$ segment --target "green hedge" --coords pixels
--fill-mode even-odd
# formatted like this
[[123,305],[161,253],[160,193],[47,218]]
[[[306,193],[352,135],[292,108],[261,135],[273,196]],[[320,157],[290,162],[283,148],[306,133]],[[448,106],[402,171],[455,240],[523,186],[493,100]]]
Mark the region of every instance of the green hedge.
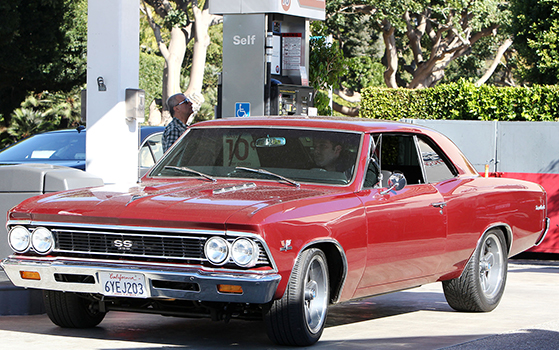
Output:
[[433,88],[412,90],[406,89],[366,88],[362,90],[362,100],[360,110],[360,116],[365,118],[398,120],[403,118],[424,119],[484,120],[517,121],[559,121],[559,86],[507,87],[498,87],[486,85],[477,88],[473,83],[460,82],[439,85]]

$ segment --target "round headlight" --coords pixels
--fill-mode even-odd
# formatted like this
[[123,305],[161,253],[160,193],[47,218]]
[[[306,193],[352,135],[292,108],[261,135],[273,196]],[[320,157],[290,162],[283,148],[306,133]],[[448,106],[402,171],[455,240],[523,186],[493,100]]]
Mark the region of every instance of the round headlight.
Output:
[[232,246],[232,252],[231,254],[234,262],[238,265],[244,267],[251,267],[255,265],[259,254],[258,247],[253,241],[245,238],[240,238],[235,240]]
[[30,240],[30,233],[25,227],[21,226],[15,226],[10,230],[9,235],[9,243],[12,249],[18,253],[22,253],[26,252],[29,248]]
[[224,264],[227,260],[229,255],[229,246],[228,242],[224,239],[219,237],[212,237],[206,242],[204,250],[206,256],[211,263],[218,265]]
[[44,254],[48,253],[52,248],[54,244],[54,239],[51,231],[43,227],[39,227],[33,230],[31,243],[33,248],[37,253]]

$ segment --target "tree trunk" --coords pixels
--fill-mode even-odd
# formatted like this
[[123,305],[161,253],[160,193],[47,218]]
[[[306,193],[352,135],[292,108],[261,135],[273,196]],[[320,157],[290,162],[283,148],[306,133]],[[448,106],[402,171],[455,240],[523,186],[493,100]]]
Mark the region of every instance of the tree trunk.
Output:
[[341,105],[335,102],[333,102],[333,110],[345,115],[355,117],[359,115],[359,107],[349,107]]
[[182,64],[185,56],[187,43],[190,38],[187,38],[185,31],[177,27],[173,27],[171,31],[171,36],[168,48],[168,54],[164,56],[167,65],[165,91],[163,91],[163,102],[164,110],[168,110],[166,103],[167,98],[172,95],[181,91],[180,80]]
[[206,1],[203,9],[193,5],[193,11],[195,20],[194,29],[194,36],[193,59],[190,74],[190,80],[189,85],[185,93],[193,102],[193,107],[195,111],[199,110],[201,105],[204,101],[204,98],[202,94],[203,82],[207,50],[210,43],[210,37],[208,33],[209,28],[212,23],[214,16],[209,13],[209,0]]
[[504,54],[507,50],[512,44],[514,42],[510,39],[507,39],[499,48],[497,52],[496,56],[491,66],[481,78],[477,81],[475,85],[479,87],[480,86],[484,84],[491,76],[494,72],[501,60]]
[[384,79],[387,87],[392,88],[397,88],[396,78],[396,74],[398,63],[396,44],[394,33],[395,29],[386,18],[382,23],[383,40],[384,40],[386,50],[385,53],[387,63],[386,67],[387,67],[384,73]]
[[157,100],[153,100],[150,104],[149,106],[149,110],[148,125],[155,126],[163,125],[162,116],[162,115],[157,106],[156,101]]
[[449,65],[453,58],[452,54],[444,53],[442,55],[433,59],[428,61],[426,64],[422,65],[414,72],[414,77],[407,88],[413,89],[433,87],[436,83],[444,78],[444,73],[447,66]]

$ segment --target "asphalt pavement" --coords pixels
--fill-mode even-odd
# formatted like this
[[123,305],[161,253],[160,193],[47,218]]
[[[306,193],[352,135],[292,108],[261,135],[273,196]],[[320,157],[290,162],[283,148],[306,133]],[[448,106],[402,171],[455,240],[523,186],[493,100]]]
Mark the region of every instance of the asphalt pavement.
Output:
[[[506,290],[500,305],[491,313],[461,313],[452,310],[445,301],[440,282],[410,290],[339,304],[330,308],[326,327],[320,341],[311,349],[449,349],[453,350],[488,349],[524,350],[529,349],[559,349],[559,262],[514,260],[510,263]],[[228,323],[199,319],[185,319],[133,313],[111,312],[98,327],[91,329],[62,329],[52,324],[46,315],[16,316],[0,316],[0,336],[2,348],[11,350],[114,349],[289,349],[276,346],[268,340],[262,322],[233,320]]]

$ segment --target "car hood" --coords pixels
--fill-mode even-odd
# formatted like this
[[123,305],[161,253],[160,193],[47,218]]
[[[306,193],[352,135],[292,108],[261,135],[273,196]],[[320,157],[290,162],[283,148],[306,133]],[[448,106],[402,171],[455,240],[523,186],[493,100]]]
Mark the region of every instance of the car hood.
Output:
[[13,210],[20,215],[25,214],[34,221],[64,222],[98,224],[190,228],[204,228],[223,229],[229,218],[233,215],[238,223],[249,224],[257,224],[263,219],[257,215],[267,208],[276,208],[282,210],[283,205],[290,202],[341,191],[335,188],[303,188],[281,183],[276,184],[265,182],[235,181],[210,183],[199,179],[173,183],[151,183],[127,187],[121,186],[112,186],[66,191],[32,198],[23,202]]

